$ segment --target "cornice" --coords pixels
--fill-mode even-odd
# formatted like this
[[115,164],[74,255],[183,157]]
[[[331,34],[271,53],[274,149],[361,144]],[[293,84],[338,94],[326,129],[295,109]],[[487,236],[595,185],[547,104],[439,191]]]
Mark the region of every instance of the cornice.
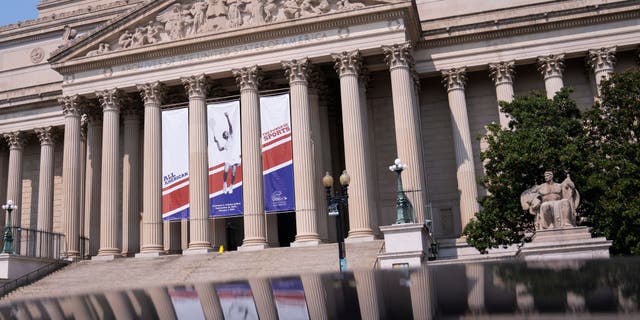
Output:
[[247,27],[234,30],[227,30],[205,34],[200,37],[186,39],[138,48],[121,50],[93,57],[83,57],[63,62],[52,62],[52,68],[62,74],[67,74],[87,70],[94,70],[112,66],[137,62],[150,59],[163,58],[183,54],[234,46],[255,42],[338,28],[347,28],[351,26],[393,19],[401,19],[412,21],[415,10],[411,2],[378,5],[354,11],[334,13],[325,15],[310,17],[303,20],[295,20],[275,23],[254,27]]
[[631,0],[595,6],[589,6],[560,11],[530,15],[457,26],[424,31],[422,39],[416,46],[422,49],[432,47],[438,47],[478,41],[482,41],[526,34],[544,32],[556,30],[632,19],[640,17],[640,4],[635,0]]
[[138,4],[130,4],[126,1],[119,0],[109,4],[60,13],[20,22],[0,27],[0,42],[5,42],[19,39],[22,41],[36,40],[41,39],[44,35],[53,32],[61,32],[61,27],[65,25],[88,25],[94,23],[102,23],[108,18],[121,13]]

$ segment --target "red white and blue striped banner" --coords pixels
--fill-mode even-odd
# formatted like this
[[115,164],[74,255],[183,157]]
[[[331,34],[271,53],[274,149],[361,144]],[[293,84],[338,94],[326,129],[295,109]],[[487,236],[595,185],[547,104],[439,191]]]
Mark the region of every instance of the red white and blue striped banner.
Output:
[[[227,102],[208,104],[208,140],[210,216],[215,217],[235,216],[242,215],[242,181],[240,111],[239,101],[235,100]],[[265,212],[270,213],[294,210],[294,194],[289,94],[260,97],[261,111],[262,140]],[[188,152],[188,109],[163,110],[163,220],[175,220],[189,217]]]
[[309,319],[309,316],[304,292],[303,283],[299,277],[292,278],[271,279],[272,292],[278,315],[278,319],[283,320],[304,320]]

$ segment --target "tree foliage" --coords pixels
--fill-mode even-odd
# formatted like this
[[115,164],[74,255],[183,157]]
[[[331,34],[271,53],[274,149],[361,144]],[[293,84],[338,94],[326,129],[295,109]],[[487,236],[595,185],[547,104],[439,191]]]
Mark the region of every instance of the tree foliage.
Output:
[[640,255],[640,147],[638,140],[640,133],[640,71],[636,70],[618,74],[602,84],[601,95],[601,102],[595,104],[594,108],[585,114],[584,122],[587,133],[585,149],[588,155],[589,165],[586,169],[587,178],[585,191],[583,193],[584,204],[580,208],[583,216],[587,217],[594,233],[605,236],[613,242],[612,253]]
[[482,181],[489,194],[480,200],[481,210],[463,231],[468,243],[484,253],[487,249],[523,242],[526,235],[534,231],[533,217],[521,208],[519,199],[522,192],[531,186],[542,183],[544,170],[553,169],[557,181],[563,180],[565,173],[570,174],[581,195],[582,202],[578,209],[578,214],[596,236],[604,236],[613,241],[612,254],[640,254],[640,147],[638,143],[640,132],[640,71],[629,71],[614,76],[602,84],[602,100],[582,115],[570,97],[568,89],[564,89],[551,100],[539,92],[517,98],[511,103],[501,103],[501,110],[510,115],[509,128],[504,129],[494,123],[488,126],[487,142],[489,147],[481,154],[486,173]]

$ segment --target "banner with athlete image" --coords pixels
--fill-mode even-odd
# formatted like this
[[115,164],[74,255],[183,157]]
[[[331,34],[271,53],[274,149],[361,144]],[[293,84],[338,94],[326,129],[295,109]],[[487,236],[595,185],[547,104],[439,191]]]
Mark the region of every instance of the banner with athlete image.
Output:
[[295,210],[294,195],[293,166],[289,93],[285,94],[260,97],[261,114],[262,148],[265,212],[270,213]]
[[[208,148],[210,216],[215,217],[239,216],[243,214],[242,195],[242,182],[240,104],[238,100],[215,103],[207,105],[208,123]],[[294,193],[289,94],[260,97],[261,109],[262,151],[265,212],[270,213],[295,210]],[[189,218],[188,143],[188,108],[163,111],[163,220],[175,220]]]
[[218,217],[242,215],[243,210],[242,199],[241,137],[240,114],[240,105],[238,100],[228,102],[208,104],[208,148],[209,170],[210,216]]
[[188,142],[188,108],[182,108],[180,109],[168,110],[162,111],[162,155],[163,159],[162,164],[163,170],[162,201],[163,220],[172,220],[187,219],[189,216],[189,191],[188,168],[189,159]]

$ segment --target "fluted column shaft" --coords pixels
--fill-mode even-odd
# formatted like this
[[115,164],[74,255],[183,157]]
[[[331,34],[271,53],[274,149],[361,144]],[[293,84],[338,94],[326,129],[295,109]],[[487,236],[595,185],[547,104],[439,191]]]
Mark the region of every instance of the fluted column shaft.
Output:
[[328,242],[328,213],[324,189],[321,184],[320,178],[324,176],[325,170],[323,163],[323,146],[329,142],[322,139],[321,127],[321,119],[318,90],[319,81],[318,77],[311,77],[310,80],[309,98],[310,114],[311,122],[312,142],[313,140],[314,167],[316,180],[312,181],[315,185],[317,213],[317,222],[318,234],[322,242]]
[[[86,158],[87,150],[87,130],[88,120],[86,114],[81,115],[80,143],[80,189],[79,212],[80,219],[79,220],[79,236],[86,239],[87,235],[85,228],[87,216],[84,210],[86,201],[85,197],[86,183],[86,172],[87,156]],[[85,256],[89,254],[88,249],[88,245],[83,238],[82,240],[81,247],[82,251],[81,254]]]
[[162,287],[154,287],[156,288],[145,289],[154,306],[158,319],[165,320],[173,320],[177,319],[174,307],[166,288]]
[[296,216],[296,244],[319,244],[320,240],[317,225],[317,209],[316,200],[318,181],[316,176],[311,123],[308,91],[308,81],[310,64],[307,59],[282,62],[286,74],[289,78],[290,82],[292,129],[293,158]]
[[144,103],[144,125],[143,178],[144,184],[142,230],[142,242],[141,253],[148,253],[157,254],[163,252],[163,243],[162,198],[162,125],[161,100],[163,91],[162,85],[158,82],[137,86],[141,93]]
[[369,181],[369,165],[365,135],[368,134],[367,123],[360,99],[358,76],[361,66],[361,59],[358,50],[344,53],[331,55],[336,62],[335,66],[340,78],[340,83],[342,110],[346,170],[352,178],[349,188],[349,228],[348,237],[351,241],[356,238],[373,239],[373,232],[370,226],[371,217],[374,213],[371,207],[372,201],[369,186],[374,181]]
[[263,278],[259,279],[253,279],[249,281],[256,305],[256,308],[258,313],[259,319],[264,320],[274,320],[278,319],[278,316],[273,295],[270,284],[268,279]]
[[85,184],[85,205],[84,209],[85,217],[85,234],[89,239],[89,254],[93,256],[97,254],[100,247],[100,221],[101,183],[102,149],[101,145],[102,141],[102,132],[103,128],[102,119],[102,114],[93,109],[89,114],[89,120],[87,130],[87,154]]
[[140,247],[140,190],[141,186],[139,177],[140,169],[140,117],[139,109],[132,105],[127,105],[125,110],[123,120],[125,138],[123,148],[124,153],[122,170],[123,176],[123,185],[122,212],[123,216],[122,233],[122,254],[126,256],[130,256],[139,251]]
[[195,287],[197,291],[200,302],[206,319],[218,320],[224,320],[224,315],[220,303],[219,298],[212,283],[206,283],[204,284],[196,284]]
[[460,204],[461,226],[462,230],[479,210],[477,187],[469,124],[464,87],[466,80],[466,72],[465,68],[456,68],[443,71],[445,85],[448,91],[448,98],[453,130],[454,145],[457,168],[457,182],[460,195]]
[[63,154],[63,228],[65,235],[66,249],[66,255],[71,258],[76,257],[80,255],[79,249],[80,195],[80,134],[81,126],[80,105],[81,101],[79,96],[72,96],[63,98],[63,111],[65,118],[65,126]]
[[410,51],[411,47],[408,43],[383,47],[386,57],[386,61],[390,69],[392,89],[397,156],[409,166],[403,177],[403,183],[406,190],[417,190],[407,194],[414,207],[416,221],[421,222],[425,220],[426,198],[426,185],[424,179],[424,162],[422,158],[422,141],[420,123],[414,119],[420,119],[414,87],[414,80],[411,69],[413,59]]
[[208,154],[207,111],[206,100],[207,84],[205,74],[199,75],[181,79],[189,96],[189,176],[190,222],[189,227],[190,229],[189,250],[206,251],[212,249],[209,237],[208,227],[209,211],[208,166]]
[[410,292],[413,317],[415,319],[432,319],[436,313],[436,302],[434,286],[431,285],[431,283],[428,270],[426,265],[423,265],[421,269],[413,270],[410,274]]
[[327,312],[327,302],[325,289],[322,280],[321,275],[316,273],[301,275],[301,280],[303,285],[305,298],[306,298],[310,319],[315,320],[325,320],[329,319]]
[[12,211],[11,218],[12,226],[21,226],[22,188],[23,155],[24,149],[23,133],[19,131],[11,133],[5,135],[9,145],[9,160],[7,184],[7,197],[4,201],[12,200],[18,207]]
[[120,121],[120,111],[121,107],[120,92],[116,89],[97,92],[103,109],[103,132],[102,155],[101,206],[101,222],[100,243],[99,256],[115,256],[121,254],[119,239],[119,233],[121,230],[121,216],[119,215],[118,200],[118,188],[120,176],[118,174],[119,161]]
[[473,315],[482,314],[485,310],[485,301],[484,280],[485,282],[484,273],[484,264],[466,264],[465,268],[468,287],[468,292],[467,303]]
[[[8,200],[7,195],[8,173],[9,154],[8,150],[4,148],[0,148],[0,202],[5,202]],[[0,225],[3,226],[5,225],[5,214],[0,214]]]
[[[497,101],[512,102],[514,97],[513,78],[515,61],[509,61],[507,62],[502,62],[489,65],[490,69],[490,75],[495,83]],[[499,122],[502,128],[507,128],[509,122],[508,115],[499,109]]]
[[594,76],[597,90],[596,94],[598,99],[601,95],[601,83],[606,80],[610,79],[610,78],[613,73],[616,60],[615,54],[616,52],[616,47],[609,48],[602,48],[595,50],[589,50],[588,61],[594,72]]
[[538,57],[538,68],[542,75],[544,79],[546,92],[549,99],[553,99],[556,93],[564,87],[562,75],[564,67],[564,54],[552,55],[542,57]]
[[[37,230],[48,232],[53,232],[53,195],[54,163],[54,141],[52,135],[52,127],[44,127],[46,128],[35,129],[41,144],[39,181],[38,192]],[[38,244],[44,244],[40,251],[44,256],[48,256],[49,248],[48,239],[42,239]],[[43,242],[47,242],[45,245]]]
[[[372,126],[366,125],[366,132],[364,136],[364,143],[366,155],[365,160],[368,164],[367,181],[372,182],[367,185],[367,194],[371,195],[369,198],[369,207],[371,213],[369,217],[369,225],[375,234],[379,234],[378,223],[377,198],[377,181],[375,169],[376,159],[376,153],[372,152],[375,143],[374,138],[375,134],[375,130]],[[367,102],[367,86],[370,80],[369,72],[364,66],[358,76],[359,82],[359,99],[362,112],[362,116],[367,124],[374,123],[373,113],[369,110]]]
[[241,112],[242,160],[243,182],[244,231],[243,248],[266,248],[266,234],[264,204],[263,195],[264,191],[262,170],[260,104],[258,90],[258,74],[259,70],[257,66],[232,70],[240,88]]
[[356,283],[356,288],[362,319],[384,319],[385,317],[384,308],[379,308],[384,305],[383,303],[382,292],[378,289],[375,272],[372,270],[362,270],[353,272]]

